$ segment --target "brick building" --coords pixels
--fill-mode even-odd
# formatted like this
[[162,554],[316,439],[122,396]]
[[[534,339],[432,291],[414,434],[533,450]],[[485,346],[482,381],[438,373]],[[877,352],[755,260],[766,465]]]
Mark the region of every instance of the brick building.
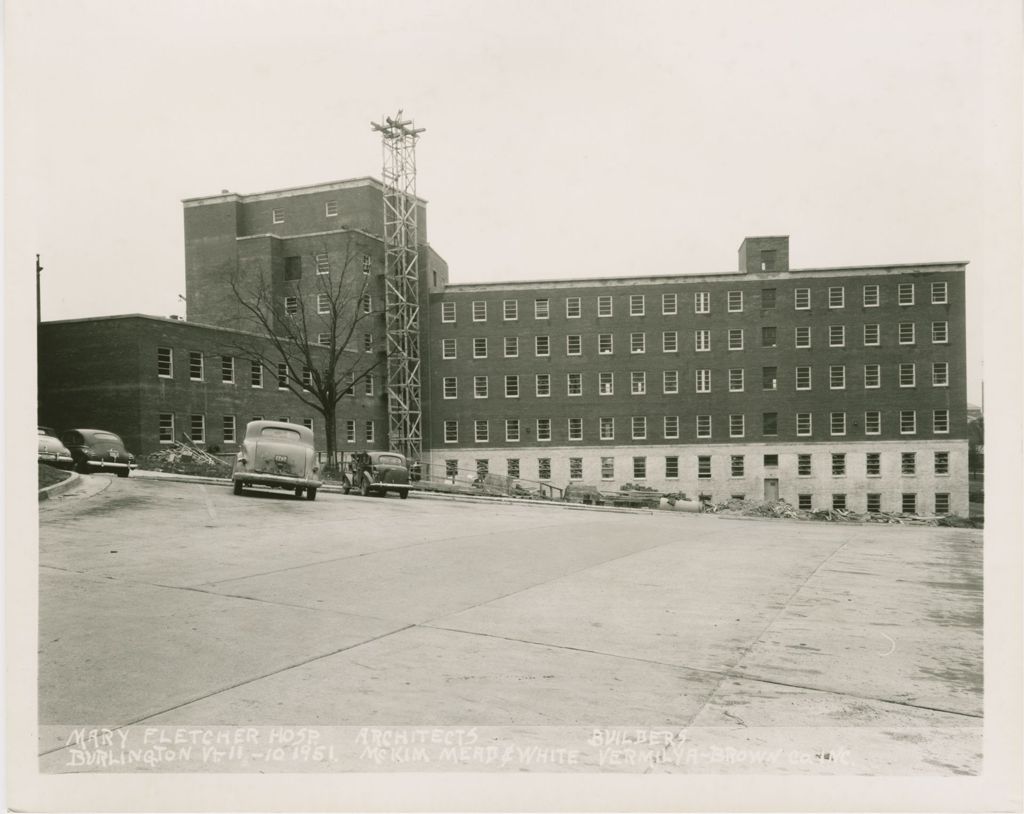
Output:
[[[424,462],[432,473],[484,471],[561,486],[577,480],[613,490],[628,482],[712,499],[781,497],[800,507],[967,513],[967,454],[964,262],[791,270],[787,237],[746,238],[739,250],[739,271],[527,283],[448,284],[448,267],[427,241],[425,202],[420,201],[420,340],[423,363]],[[130,421],[143,453],[161,440],[168,413],[189,425],[206,415],[207,443],[231,448],[223,430],[231,415],[314,418],[272,399],[296,397],[224,381],[162,380],[157,368],[160,348],[171,348],[184,365],[198,351],[224,356],[225,337],[248,327],[230,280],[262,279],[274,303],[315,314],[324,283],[348,275],[379,305],[384,297],[381,185],[370,178],[247,196],[228,194],[184,201],[188,323],[134,317],[122,319],[125,345],[138,333],[136,358],[107,370],[109,409],[134,388],[143,391]],[[340,448],[387,447],[383,374],[368,396],[354,396],[339,407]],[[77,354],[82,346],[75,332],[112,320],[44,324],[41,354]],[[356,351],[379,356],[383,351],[384,321],[378,316],[376,326],[355,338]],[[73,365],[63,371],[76,382]]]

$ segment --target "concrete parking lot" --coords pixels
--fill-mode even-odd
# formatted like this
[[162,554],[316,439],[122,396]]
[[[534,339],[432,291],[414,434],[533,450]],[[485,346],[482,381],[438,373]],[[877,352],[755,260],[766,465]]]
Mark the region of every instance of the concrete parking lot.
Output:
[[736,772],[819,774],[975,774],[981,770],[982,699],[981,532],[958,529],[726,519],[710,515],[623,512],[413,496],[408,501],[321,493],[313,503],[276,491],[233,497],[230,486],[96,475],[40,506],[40,764],[43,771],[515,771]]

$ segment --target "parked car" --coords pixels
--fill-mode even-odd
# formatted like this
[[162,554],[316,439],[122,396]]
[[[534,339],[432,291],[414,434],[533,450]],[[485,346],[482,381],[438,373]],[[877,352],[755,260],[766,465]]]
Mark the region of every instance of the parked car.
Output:
[[344,495],[355,489],[365,496],[372,494],[383,496],[389,491],[397,492],[401,500],[408,497],[410,477],[408,464],[404,455],[394,452],[373,451],[375,452],[355,452],[346,466],[342,488]]
[[315,500],[318,488],[322,485],[314,444],[313,431],[303,426],[277,421],[258,420],[247,423],[244,439],[235,460],[231,476],[235,495],[241,495],[244,488],[255,486],[292,489],[298,498],[305,494],[307,500]]
[[68,448],[57,438],[54,430],[46,427],[38,427],[38,463],[44,463],[57,468],[69,470],[74,467],[74,461]]
[[119,477],[128,477],[131,470],[137,468],[134,455],[127,450],[121,438],[114,433],[105,430],[93,429],[71,429],[62,433],[60,439],[69,451],[74,461],[75,468],[80,472],[85,473],[95,470],[116,472]]
[[581,483],[571,483],[565,489],[563,495],[563,500],[568,502],[585,504],[590,505],[605,505],[605,497],[594,485]]

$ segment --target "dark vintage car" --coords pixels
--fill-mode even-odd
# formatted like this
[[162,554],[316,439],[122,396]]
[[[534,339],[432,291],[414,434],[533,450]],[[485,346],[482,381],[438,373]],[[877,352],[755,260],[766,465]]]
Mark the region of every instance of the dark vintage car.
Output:
[[402,499],[408,498],[410,477],[409,468],[405,456],[396,452],[373,451],[353,453],[346,467],[342,489],[343,493],[347,494],[354,489],[364,496],[372,494],[383,496],[389,491],[397,492]]
[[74,466],[74,460],[66,446],[56,437],[56,432],[50,428],[44,427],[38,427],[38,462],[50,465],[57,468],[71,470]]
[[278,421],[256,420],[246,426],[245,436],[233,466],[232,477],[234,494],[240,495],[245,487],[260,486],[294,490],[295,496],[300,498],[304,492],[307,500],[315,500],[318,488],[322,485],[319,475],[320,471],[315,451],[313,431],[303,426]]
[[74,461],[75,468],[80,472],[85,473],[94,470],[115,472],[119,477],[128,477],[131,470],[137,468],[134,455],[127,450],[121,438],[112,432],[96,429],[71,429],[62,433],[60,439],[69,451]]

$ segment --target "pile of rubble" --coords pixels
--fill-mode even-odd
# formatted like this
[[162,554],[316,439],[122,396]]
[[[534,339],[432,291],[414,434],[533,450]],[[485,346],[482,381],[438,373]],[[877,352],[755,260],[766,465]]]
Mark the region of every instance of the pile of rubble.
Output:
[[227,477],[231,470],[231,464],[197,447],[186,436],[186,443],[174,441],[168,446],[147,456],[145,460],[145,468],[160,471],[214,477]]
[[909,525],[937,525],[955,527],[977,527],[981,524],[974,519],[951,516],[934,516],[886,512],[870,513],[860,513],[849,510],[833,509],[801,510],[782,500],[762,502],[734,499],[713,504],[706,504],[705,511],[716,513],[755,517],[782,518],[811,521],[873,523]]

